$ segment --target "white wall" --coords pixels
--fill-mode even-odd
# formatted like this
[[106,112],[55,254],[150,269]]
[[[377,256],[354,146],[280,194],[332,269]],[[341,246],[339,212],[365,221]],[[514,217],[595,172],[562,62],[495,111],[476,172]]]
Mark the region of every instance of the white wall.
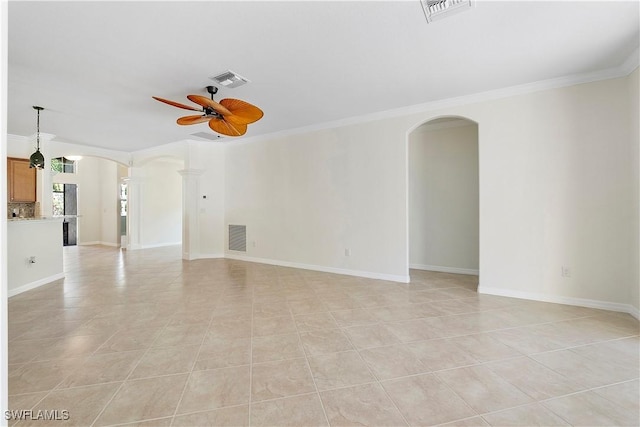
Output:
[[[11,249],[8,253],[7,260],[9,266],[7,288],[9,297],[19,293],[64,277],[63,264],[62,219],[50,219],[48,220],[16,220],[8,221],[7,228],[7,239]],[[29,263],[29,257],[35,257],[35,263]]]
[[474,122],[455,120],[450,122],[423,125],[410,134],[409,141],[409,251],[411,268],[472,274],[478,272],[479,258],[478,127]]
[[183,168],[182,160],[166,159],[154,159],[139,167],[141,179],[140,186],[140,244],[142,248],[180,244],[182,232],[182,179],[178,172]]
[[[635,264],[628,254],[635,253],[633,231],[639,220],[633,203],[637,193],[632,170],[627,78],[619,78],[465,105],[444,108],[321,131],[258,140],[228,147],[226,170],[226,223],[246,224],[250,241],[257,241],[247,254],[252,257],[404,277],[407,273],[408,260],[407,157],[407,132],[433,118],[446,115],[467,117],[479,124],[480,237],[480,291],[588,304],[590,300],[609,302],[614,309],[629,303],[629,288],[636,285]],[[561,266],[569,267],[571,277],[561,277]],[[344,248],[352,248],[352,257],[344,257]]]
[[629,255],[632,261],[633,269],[632,281],[630,289],[630,298],[631,304],[635,307],[636,312],[640,311],[640,116],[639,99],[640,95],[639,76],[639,72],[637,68],[628,78],[629,89],[628,92],[629,98],[630,136],[632,147],[632,152],[630,159],[632,170],[632,182],[635,186],[633,192],[635,196],[632,203],[635,208],[631,221],[632,223],[630,236],[635,239],[635,241]]
[[197,153],[199,159],[206,159],[206,165],[196,165],[204,169],[204,173],[200,176],[199,215],[200,245],[200,257],[224,257],[225,238],[225,146],[210,143],[200,144]]
[[[401,142],[394,144],[394,134],[383,121],[267,140],[263,142],[231,144],[227,146],[225,190],[226,224],[247,225],[248,256],[257,259],[323,267],[340,271],[365,274],[374,273],[382,277],[404,280],[407,276],[406,239],[406,155]],[[345,255],[346,248],[352,252],[350,256]]]

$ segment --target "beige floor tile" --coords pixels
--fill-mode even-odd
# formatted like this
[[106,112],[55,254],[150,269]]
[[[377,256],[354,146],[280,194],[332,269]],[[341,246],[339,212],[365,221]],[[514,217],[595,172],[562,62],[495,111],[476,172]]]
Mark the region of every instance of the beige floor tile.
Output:
[[582,356],[571,350],[561,350],[557,351],[537,354],[530,357],[547,367],[566,377],[574,379],[577,383],[585,388],[593,388],[633,379],[637,378],[637,366],[627,366],[615,363],[608,363],[605,361],[595,361]]
[[255,318],[253,324],[253,337],[272,335],[291,334],[297,333],[296,325],[291,315],[287,316],[265,318]]
[[36,393],[32,393],[16,395],[9,395],[8,400],[9,410],[27,410],[32,408],[46,396],[49,392],[38,392]]
[[152,348],[147,351],[137,365],[129,378],[133,379],[190,372],[193,366],[200,346],[188,346],[184,347],[180,346],[178,347],[172,347]]
[[252,365],[252,401],[256,402],[259,401],[309,393],[315,391],[314,381],[304,358],[263,363]]
[[108,340],[99,348],[97,349],[96,353],[104,353],[122,351],[139,350],[149,348],[155,339],[160,333],[162,329],[161,327],[150,327],[152,328],[130,329],[124,329],[119,331]]
[[100,426],[129,423],[137,421],[166,417],[173,415],[185,385],[188,375],[177,375],[135,380],[125,382],[94,424]]
[[[33,393],[18,395],[10,395],[8,398],[8,411],[23,411],[31,409],[46,396],[50,392],[40,392],[38,393]],[[18,423],[20,419],[18,414],[14,415],[9,414],[10,419],[6,420],[8,414],[4,413],[3,417],[7,422],[7,426],[12,426]]]
[[274,335],[262,337],[254,337],[252,340],[252,357],[254,363],[287,359],[303,357],[304,355],[298,334],[288,334],[286,335]]
[[215,314],[207,333],[207,337],[216,338],[242,338],[251,337],[251,322],[250,318],[235,317],[215,317]]
[[331,314],[335,320],[337,324],[341,327],[346,327],[368,325],[373,324],[379,322],[375,317],[371,315],[369,311],[362,309],[355,309],[353,310],[348,310],[332,311]]
[[9,368],[8,383],[8,387],[9,395],[31,393],[50,390],[54,388],[76,369],[76,368],[84,359],[61,359],[57,360],[38,362],[31,362],[23,365],[15,369]]
[[508,382],[485,366],[474,366],[472,367],[460,368],[444,371],[439,371],[436,375],[448,386],[466,401],[473,409],[479,413],[492,412],[533,402],[533,399]]
[[321,396],[330,426],[352,426],[356,425],[369,426],[397,426],[408,425],[396,407],[379,384],[366,384],[347,388],[322,392]]
[[451,338],[450,342],[459,347],[462,351],[475,359],[479,362],[486,362],[510,358],[520,356],[521,353],[493,338],[486,333]]
[[316,313],[301,315],[294,316],[295,321],[299,332],[305,332],[320,329],[334,329],[339,327],[329,312],[322,312],[320,313]]
[[51,339],[32,340],[20,341],[11,341],[8,345],[8,364],[22,364],[33,360],[44,350],[59,341],[56,337]]
[[390,345],[401,342],[385,324],[375,324],[373,325],[357,326],[343,329],[344,333],[348,336],[351,342],[356,348],[360,349]]
[[480,417],[472,417],[456,421],[450,423],[442,424],[439,426],[446,427],[485,427],[490,425]]
[[[84,426],[91,425],[96,418],[119,388],[121,383],[109,383],[62,390],[56,390],[52,392],[34,408],[34,411],[43,410],[64,410],[68,411],[68,419],[64,420],[65,416],[61,413],[59,414],[62,419],[51,423],[57,425],[63,425]],[[19,426],[42,426],[43,422],[40,420],[34,420],[30,422],[20,422]]]
[[310,298],[308,299],[290,301],[289,304],[291,311],[294,315],[298,315],[316,313],[329,311],[328,307],[320,300],[317,298]]
[[413,319],[415,320],[410,320],[398,322],[389,322],[384,324],[400,341],[405,343],[419,341],[427,340],[440,337],[441,335],[440,331],[436,329],[427,327],[429,326],[424,319]]
[[583,393],[575,394],[546,401],[542,404],[547,408],[567,421],[570,425],[577,426],[638,426],[640,420],[638,412],[628,410],[625,405],[612,401],[601,396],[593,391],[589,391]]
[[[93,410],[92,395],[73,394],[105,386],[121,385],[97,424],[114,422],[149,427],[170,426],[175,408],[180,406],[174,425],[248,425],[250,404],[253,425],[326,425],[327,420],[316,388],[327,397],[327,411],[335,424],[352,421],[371,425],[392,424],[383,409],[387,407],[374,373],[379,376],[385,393],[412,424],[488,425],[473,408],[496,424],[556,424],[558,419],[586,423],[584,416],[610,424],[623,424],[639,414],[640,322],[626,314],[475,293],[478,277],[412,270],[412,283],[407,284],[223,259],[183,261],[179,246],[126,252],[104,246],[65,247],[65,279],[9,298],[9,387],[11,404],[33,406],[47,396],[57,397],[59,404],[70,407],[86,398],[86,415]],[[253,378],[254,402],[250,402]]]
[[628,382],[622,383],[593,390],[596,394],[624,407],[629,413],[638,415],[638,420],[640,421],[640,380],[633,380]]
[[520,426],[524,427],[537,426],[545,427],[560,426],[571,426],[567,422],[538,403],[532,404],[506,410],[482,416],[489,425],[497,427],[508,426]]
[[305,395],[255,403],[251,405],[251,426],[289,426],[293,427],[300,426],[310,427],[315,426],[328,426],[320,400],[317,393]]
[[524,354],[531,354],[561,349],[570,345],[561,341],[542,330],[536,326],[524,327],[494,331],[488,333],[491,337],[516,350]]
[[345,352],[333,353],[315,356],[309,356],[308,361],[318,390],[325,390],[342,387],[356,385],[371,382],[376,380],[365,363],[357,352],[353,351],[347,351]]
[[183,414],[191,412],[211,410],[227,406],[232,406],[245,404],[249,403],[249,388],[250,381],[249,366],[236,367],[199,371],[192,372],[185,389],[184,394],[177,411],[178,414]]
[[16,338],[18,341],[44,339],[74,335],[76,330],[85,322],[78,320],[73,321],[51,321],[44,323],[40,323],[36,326],[31,328],[27,331]]
[[172,317],[170,322],[169,322],[168,326],[179,326],[199,324],[204,325],[208,325],[212,316],[212,309],[204,309],[200,310],[181,312],[175,313]]
[[286,302],[277,303],[269,302],[265,302],[263,303],[258,303],[254,304],[253,311],[253,315],[254,319],[261,319],[275,317],[291,316],[291,311],[289,307]]
[[373,348],[360,351],[361,356],[378,379],[383,380],[428,372],[430,369],[418,359],[412,351],[405,345],[397,345]]
[[443,339],[437,339],[405,344],[424,365],[434,371],[478,364],[477,360],[453,342],[453,338],[447,338]]
[[310,355],[317,355],[352,350],[353,348],[349,340],[341,330],[327,329],[329,330],[316,330],[300,333],[300,338],[306,352]]
[[207,337],[200,349],[196,363],[193,369],[198,370],[219,368],[243,365],[247,365],[251,363],[250,357],[251,347],[251,338],[219,338]]
[[86,358],[79,363],[68,377],[58,385],[57,389],[74,387],[118,381],[124,381],[143,355],[144,351],[140,350],[136,351],[98,354]]
[[330,296],[322,299],[323,303],[327,308],[328,310],[333,311],[352,310],[356,310],[361,308],[359,303],[354,299],[350,297]]
[[211,426],[230,427],[248,426],[249,418],[248,404],[242,406],[238,406],[222,408],[215,410],[179,416],[176,416],[172,426],[177,427]]
[[180,325],[168,326],[163,329],[152,345],[152,347],[162,347],[181,346],[200,345],[207,331],[208,324],[188,324],[186,325]]
[[120,426],[133,427],[169,427],[172,425],[173,417],[167,417],[163,418],[159,418],[131,423],[124,424],[120,424]]
[[400,411],[411,425],[433,425],[445,423],[463,418],[471,417],[477,414],[459,397],[448,387],[433,374],[425,374],[411,377],[381,382],[383,386]]
[[110,337],[102,335],[89,335],[87,336],[71,336],[58,339],[57,342],[41,350],[33,360],[38,361],[78,357],[87,356],[91,354],[103,344]]
[[536,400],[541,400],[577,392],[584,389],[574,380],[566,377],[550,369],[527,357],[505,360],[484,365],[510,383]]

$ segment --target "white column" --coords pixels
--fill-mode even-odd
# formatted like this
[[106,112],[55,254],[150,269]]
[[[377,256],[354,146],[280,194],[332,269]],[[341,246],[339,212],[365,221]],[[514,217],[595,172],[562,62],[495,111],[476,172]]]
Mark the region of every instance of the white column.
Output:
[[129,177],[123,179],[127,184],[127,242],[126,249],[131,250],[142,249],[141,228],[141,218],[142,214],[141,203],[141,188],[143,179],[140,167],[129,167]]
[[199,207],[199,195],[200,177],[205,171],[201,169],[185,169],[178,171],[183,179],[182,208],[182,249],[183,259],[188,260],[198,259],[200,253]]

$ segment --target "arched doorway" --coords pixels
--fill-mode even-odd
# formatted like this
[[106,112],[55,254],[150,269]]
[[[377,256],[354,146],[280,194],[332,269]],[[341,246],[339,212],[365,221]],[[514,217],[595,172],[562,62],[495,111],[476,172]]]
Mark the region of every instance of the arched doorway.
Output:
[[408,217],[409,274],[415,277],[426,271],[463,274],[475,276],[479,275],[479,180],[478,123],[463,117],[448,116],[435,118],[416,127],[408,136]]

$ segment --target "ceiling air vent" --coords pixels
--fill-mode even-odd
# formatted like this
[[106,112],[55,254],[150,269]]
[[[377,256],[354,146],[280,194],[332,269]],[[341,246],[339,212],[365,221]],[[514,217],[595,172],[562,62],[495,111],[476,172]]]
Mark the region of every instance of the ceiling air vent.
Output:
[[194,136],[200,138],[214,141],[224,139],[221,135],[214,134],[205,132],[196,132],[189,135]]
[[425,14],[426,18],[429,23],[449,16],[454,14],[468,10],[473,6],[473,0],[421,0],[421,4]]
[[245,84],[251,81],[247,79],[228,69],[227,71],[219,75],[210,78],[222,86],[229,88],[234,88]]

